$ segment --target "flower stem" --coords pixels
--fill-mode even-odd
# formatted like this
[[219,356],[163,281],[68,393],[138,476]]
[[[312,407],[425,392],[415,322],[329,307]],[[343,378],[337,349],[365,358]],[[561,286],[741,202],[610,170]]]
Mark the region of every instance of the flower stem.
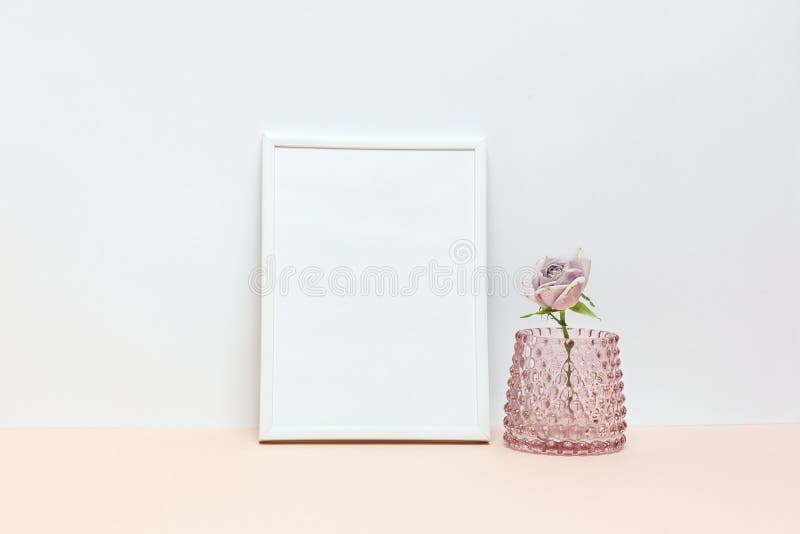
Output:
[[560,310],[559,313],[559,321],[558,321],[561,326],[563,334],[565,339],[570,339],[566,324],[565,317],[565,310]]
[[572,368],[571,351],[574,345],[574,341],[570,339],[569,333],[567,329],[564,310],[559,310],[559,319],[558,323],[560,324],[565,340],[565,346],[567,354],[566,365],[566,374],[567,378],[566,385],[568,389],[568,408],[570,413],[572,413],[573,389],[571,378],[572,372]]

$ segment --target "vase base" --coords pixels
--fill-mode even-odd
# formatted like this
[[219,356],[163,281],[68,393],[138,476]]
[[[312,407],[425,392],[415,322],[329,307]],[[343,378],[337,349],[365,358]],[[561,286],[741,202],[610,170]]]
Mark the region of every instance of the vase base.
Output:
[[513,436],[510,432],[506,431],[503,437],[506,446],[515,450],[539,454],[566,456],[580,456],[609,454],[620,451],[627,441],[624,435],[608,440],[586,441],[562,441],[521,438]]

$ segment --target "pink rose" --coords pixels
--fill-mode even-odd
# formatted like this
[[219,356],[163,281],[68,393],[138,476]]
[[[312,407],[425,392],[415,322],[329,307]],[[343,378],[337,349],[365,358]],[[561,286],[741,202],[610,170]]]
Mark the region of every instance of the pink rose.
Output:
[[591,261],[583,256],[580,248],[573,257],[550,258],[546,257],[535,264],[535,271],[532,275],[526,297],[545,308],[551,308],[555,310],[565,310],[574,306],[579,300],[588,281],[591,265]]

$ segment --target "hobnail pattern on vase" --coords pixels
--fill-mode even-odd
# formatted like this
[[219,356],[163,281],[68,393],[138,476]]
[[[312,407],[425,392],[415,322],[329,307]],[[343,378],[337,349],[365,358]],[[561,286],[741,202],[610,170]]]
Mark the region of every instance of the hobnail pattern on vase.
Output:
[[504,441],[511,448],[527,452],[562,455],[590,455],[611,453],[621,449],[625,445],[626,411],[618,344],[619,336],[609,332],[590,329],[567,329],[572,341],[570,387],[567,383],[567,352],[561,328],[533,328],[517,332],[506,398],[504,424],[505,428]]

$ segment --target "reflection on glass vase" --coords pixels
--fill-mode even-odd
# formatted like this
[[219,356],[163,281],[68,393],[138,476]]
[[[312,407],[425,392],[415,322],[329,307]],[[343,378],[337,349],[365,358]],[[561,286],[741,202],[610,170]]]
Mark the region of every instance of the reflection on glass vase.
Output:
[[618,451],[624,446],[626,425],[622,376],[618,345],[619,336],[613,333],[591,329],[568,329],[569,339],[564,338],[561,328],[535,328],[517,331],[508,387],[504,423],[505,428],[504,441],[510,448],[533,453],[564,455],[595,455]]

